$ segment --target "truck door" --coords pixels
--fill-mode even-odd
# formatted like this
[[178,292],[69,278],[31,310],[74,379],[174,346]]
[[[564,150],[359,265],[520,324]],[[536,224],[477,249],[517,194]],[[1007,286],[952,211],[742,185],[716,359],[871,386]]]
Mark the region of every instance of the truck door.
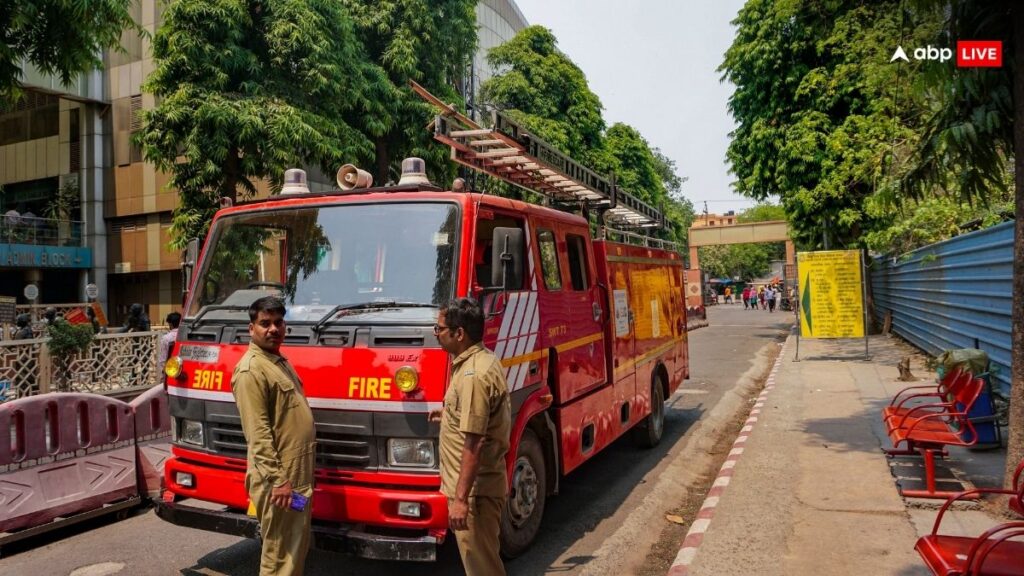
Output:
[[559,359],[566,369],[565,380],[572,385],[572,395],[575,396],[607,382],[606,363],[603,328],[606,312],[601,304],[602,293],[596,284],[593,259],[588,248],[589,244],[584,237],[585,229],[576,233],[566,232],[565,237],[565,258],[567,262],[567,280],[563,297],[567,305],[568,335],[563,344],[564,350],[559,352]]
[[609,292],[611,333],[613,337],[613,359],[614,380],[617,385],[624,385],[626,380],[634,380],[636,349],[636,336],[634,324],[635,312],[631,306],[634,296],[627,264],[617,257],[609,255]]
[[[525,218],[517,215],[505,214],[489,208],[479,213],[474,240],[472,291],[474,295],[487,294],[484,300],[485,309],[497,311],[485,319],[484,344],[502,361],[509,391],[514,392],[530,387],[540,382],[542,378],[542,357],[534,353],[540,345],[539,336],[539,320],[540,312],[538,304],[537,281],[531,256],[531,239],[529,234],[524,234],[525,239],[524,270],[522,284],[508,287],[508,292],[494,292],[490,285],[493,267],[501,263],[494,263],[492,237],[495,228],[517,228],[525,230]],[[490,299],[498,299],[493,304]]]

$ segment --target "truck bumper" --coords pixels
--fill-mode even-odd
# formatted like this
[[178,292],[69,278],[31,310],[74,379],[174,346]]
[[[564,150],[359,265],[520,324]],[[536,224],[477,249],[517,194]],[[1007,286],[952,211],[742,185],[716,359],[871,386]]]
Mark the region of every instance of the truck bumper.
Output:
[[[351,525],[313,523],[312,528],[312,546],[317,549],[348,554],[368,559],[431,562],[436,560],[438,547],[442,540],[421,531],[410,531],[409,536],[377,534],[363,530]],[[212,507],[209,503],[192,500],[172,502],[160,499],[155,502],[155,510],[158,517],[175,525],[251,538],[260,538],[259,525],[255,518],[225,507]]]

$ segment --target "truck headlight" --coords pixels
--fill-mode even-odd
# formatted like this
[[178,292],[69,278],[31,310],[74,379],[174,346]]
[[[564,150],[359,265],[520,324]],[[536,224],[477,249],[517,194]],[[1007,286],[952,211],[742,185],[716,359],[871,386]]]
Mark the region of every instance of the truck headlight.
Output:
[[407,393],[412,392],[418,385],[418,373],[412,366],[403,366],[396,371],[395,378],[396,385],[402,392]]
[[436,462],[434,442],[428,439],[400,439],[394,438],[388,440],[388,460],[390,465],[395,466],[430,468],[434,467]]
[[200,446],[204,446],[204,432],[202,422],[191,420],[181,419],[181,429],[179,435],[180,442]]
[[164,374],[171,379],[176,379],[182,372],[183,362],[180,356],[175,356],[168,359],[163,366]]

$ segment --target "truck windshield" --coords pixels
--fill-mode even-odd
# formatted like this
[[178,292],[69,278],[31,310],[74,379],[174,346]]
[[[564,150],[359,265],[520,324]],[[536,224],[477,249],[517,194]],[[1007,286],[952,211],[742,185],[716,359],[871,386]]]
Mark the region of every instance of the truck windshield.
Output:
[[455,271],[458,213],[456,205],[447,203],[395,203],[338,205],[254,212],[221,218],[212,229],[187,316],[202,315],[204,321],[217,319],[248,320],[243,309],[256,299],[276,292],[285,299],[289,321],[320,321],[325,313],[338,306],[383,302],[393,303],[398,307],[414,305],[439,305],[452,297]]

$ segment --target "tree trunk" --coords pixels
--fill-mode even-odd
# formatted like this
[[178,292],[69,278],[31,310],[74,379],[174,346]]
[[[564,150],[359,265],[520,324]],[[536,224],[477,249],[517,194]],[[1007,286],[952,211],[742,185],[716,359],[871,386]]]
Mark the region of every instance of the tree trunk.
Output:
[[1014,262],[1013,279],[1012,320],[1011,381],[1006,470],[1004,477],[1004,485],[1009,488],[1015,468],[1024,457],[1024,7],[1014,6],[1014,74],[1013,78],[1014,118],[1015,208]]
[[384,136],[375,140],[376,166],[376,173],[374,176],[375,180],[374,184],[382,186],[388,183],[389,179],[390,153]]
[[223,186],[220,195],[223,198],[230,198],[233,204],[237,202],[237,189],[239,166],[239,152],[237,147],[231,146],[228,151],[225,165]]

